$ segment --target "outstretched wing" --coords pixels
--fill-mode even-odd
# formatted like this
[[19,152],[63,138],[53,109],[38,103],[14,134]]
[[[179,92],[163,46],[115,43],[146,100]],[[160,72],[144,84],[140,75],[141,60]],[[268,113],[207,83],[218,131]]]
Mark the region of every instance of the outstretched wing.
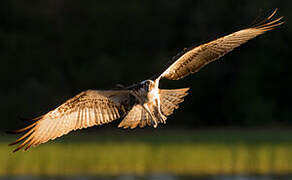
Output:
[[192,48],[188,50],[184,53],[169,67],[160,75],[160,79],[162,77],[172,80],[177,80],[183,78],[188,75],[196,72],[209,63],[218,59],[242,44],[253,38],[262,34],[267,31],[271,30],[285,22],[281,22],[283,16],[275,20],[271,20],[275,14],[277,10],[277,8],[269,17],[260,23],[253,27],[247,28],[228,35],[215,40],[205,44]]
[[127,112],[130,107],[126,107],[129,105],[129,91],[125,90],[119,91],[101,91],[89,90],[83,92],[68,100],[63,104],[55,109],[35,119],[34,123],[20,130],[14,131],[16,133],[26,132],[24,135],[14,142],[9,145],[17,144],[24,140],[24,142],[17,147],[13,152],[17,151],[25,146],[25,150],[29,149],[31,146],[35,146],[66,134],[73,130],[75,130],[103,124],[108,123],[123,116]]

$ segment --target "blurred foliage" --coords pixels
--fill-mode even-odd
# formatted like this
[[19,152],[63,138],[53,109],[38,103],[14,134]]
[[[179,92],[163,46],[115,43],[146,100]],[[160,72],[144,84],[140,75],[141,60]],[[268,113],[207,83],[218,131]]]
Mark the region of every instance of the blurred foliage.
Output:
[[161,88],[191,87],[191,93],[186,99],[181,108],[175,112],[167,126],[174,127],[229,126],[257,126],[292,125],[291,96],[291,63],[290,43],[292,39],[288,20],[292,18],[292,1],[260,0],[256,1],[232,0],[217,1],[189,0],[182,1],[176,0],[169,1],[165,0],[145,1],[128,0],[124,1],[70,1],[66,0],[34,1],[30,0],[22,1],[0,1],[0,74],[2,85],[0,92],[1,104],[1,129],[15,128],[18,116],[33,117],[46,112],[83,90],[90,89],[105,89],[112,88],[118,83],[128,85],[145,79],[163,70],[174,55],[186,47],[202,43],[251,24],[257,16],[266,17],[278,6],[279,14],[285,16],[287,23],[277,30],[268,33],[244,45],[222,59],[208,66],[196,74],[178,82],[163,81]]
[[214,129],[207,131],[188,131],[182,130],[160,131],[150,130],[151,133],[146,133],[142,130],[134,134],[130,131],[126,131],[119,129],[105,133],[86,133],[82,132],[79,136],[74,136],[75,133],[57,140],[29,150],[28,152],[22,152],[12,153],[12,148],[7,146],[8,140],[0,139],[0,154],[5,154],[5,156],[0,156],[0,176],[59,176],[72,176],[76,175],[89,176],[95,175],[104,176],[111,176],[125,174],[146,175],[156,173],[163,173],[179,175],[216,175],[239,174],[249,175],[253,174],[262,175],[282,175],[291,174],[292,168],[292,157],[291,130],[284,129],[272,130],[233,130],[218,130]]

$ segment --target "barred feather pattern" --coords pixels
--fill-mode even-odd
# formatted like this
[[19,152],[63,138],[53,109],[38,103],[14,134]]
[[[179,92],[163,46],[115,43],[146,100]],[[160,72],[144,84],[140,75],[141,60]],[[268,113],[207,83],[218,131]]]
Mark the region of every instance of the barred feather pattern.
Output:
[[263,21],[256,25],[252,27],[240,30],[231,34],[227,35],[205,44],[189,49],[184,53],[170,66],[159,76],[172,80],[177,80],[183,78],[187,75],[198,72],[202,68],[208,64],[218,59],[234,49],[235,48],[258,36],[279,26],[285,22],[281,21],[284,18],[282,17],[272,20],[272,19],[275,14],[277,10],[277,8],[270,16]]
[[[160,117],[158,112],[153,105],[149,104],[147,104],[149,107],[152,114],[155,119],[153,119],[148,111],[140,104],[136,104],[127,115],[121,122],[118,127],[128,128],[132,128],[130,129],[136,128],[139,124],[139,127],[143,127],[147,125],[150,126],[157,127],[157,124],[161,123],[165,123],[165,121]],[[159,89],[160,100],[161,106],[161,110],[164,116],[168,116],[172,114],[174,110],[178,108],[179,106],[178,104],[182,103],[185,100],[183,99],[188,93],[189,88],[184,88],[180,89],[175,89],[171,90],[163,89]]]
[[160,95],[161,109],[162,113],[166,116],[168,116],[172,114],[174,110],[179,108],[179,104],[183,102],[185,100],[183,99],[187,94],[188,96],[188,92],[189,88],[183,88],[181,89],[176,89],[170,90],[164,89],[160,89]]
[[139,127],[143,127],[147,125],[150,126],[151,126],[152,122],[152,119],[150,115],[144,108],[141,104],[136,104],[130,111],[126,116],[121,122],[118,126],[119,127],[128,128],[132,128],[130,129],[136,128],[139,124]]
[[179,106],[179,104],[183,102],[184,98],[188,93],[189,88],[168,90],[166,89],[158,89],[160,78],[166,78],[172,80],[177,80],[196,72],[209,63],[218,59],[247,41],[254,38],[283,24],[282,17],[272,20],[277,10],[277,8],[268,18],[252,27],[241,30],[202,45],[188,49],[179,55],[173,64],[166,69],[159,77],[155,76],[155,79],[143,81],[141,83],[126,87],[121,90],[98,91],[94,90],[90,90],[82,92],[55,109],[43,115],[32,120],[33,123],[24,128],[15,131],[12,133],[26,133],[10,145],[20,144],[13,152],[17,151],[23,148],[26,150],[32,147],[64,135],[74,130],[90,127],[96,125],[102,125],[125,116],[118,127],[129,128],[143,127],[147,125],[155,127],[160,123],[165,123],[168,116],[172,114]]
[[125,115],[127,111],[126,103],[129,98],[129,91],[99,91],[89,90],[80,93],[57,108],[38,118],[35,120],[37,121],[25,128],[15,131],[17,133],[26,132],[24,135],[14,142],[9,145],[17,144],[24,140],[13,152],[17,151],[20,149],[25,147],[25,150],[29,149],[31,146],[35,146],[66,134],[73,130],[81,129],[89,127],[96,125],[100,125],[108,123]]

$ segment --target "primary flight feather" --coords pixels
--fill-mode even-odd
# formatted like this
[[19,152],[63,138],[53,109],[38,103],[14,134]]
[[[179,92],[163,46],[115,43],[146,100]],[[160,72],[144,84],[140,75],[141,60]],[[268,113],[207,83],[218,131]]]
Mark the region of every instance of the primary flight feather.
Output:
[[33,123],[22,129],[14,131],[12,133],[21,133],[25,132],[25,134],[10,145],[20,144],[13,152],[17,151],[23,148],[26,150],[32,147],[69,133],[70,131],[108,123],[117,119],[123,118],[118,127],[128,128],[132,128],[148,126],[152,126],[156,128],[159,123],[166,123],[167,117],[173,113],[174,109],[178,108],[183,99],[188,93],[189,88],[177,89],[159,89],[159,82],[162,77],[171,80],[176,80],[181,79],[190,74],[196,72],[209,63],[218,59],[242,44],[282,24],[283,24],[282,17],[272,20],[277,10],[277,8],[270,16],[260,23],[252,27],[246,28],[222,37],[208,43],[192,48],[185,50],[164,72],[152,79],[146,80],[128,87],[123,87],[122,90],[89,90],[82,92],[64,103],[55,109],[43,115],[32,120]]

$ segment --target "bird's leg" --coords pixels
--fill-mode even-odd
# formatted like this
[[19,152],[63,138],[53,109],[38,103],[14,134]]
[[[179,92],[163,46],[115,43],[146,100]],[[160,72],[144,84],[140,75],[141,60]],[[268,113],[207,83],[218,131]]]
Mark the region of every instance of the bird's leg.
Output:
[[160,99],[159,101],[159,99],[155,99],[155,101],[157,105],[158,114],[159,114],[161,120],[162,118],[162,121],[165,125],[167,117],[165,116],[164,115],[161,111]]
[[164,115],[161,111],[160,97],[159,92],[159,85],[160,77],[156,79],[154,83],[155,83],[155,86],[154,87],[156,92],[155,93],[154,100],[157,106],[158,114],[163,123],[165,124],[166,122],[167,117],[165,116]]
[[157,128],[158,122],[157,123],[157,118],[153,113],[153,111],[151,111],[148,105],[149,104],[144,104],[143,106],[145,109],[149,114],[151,118],[152,124],[154,128]]

